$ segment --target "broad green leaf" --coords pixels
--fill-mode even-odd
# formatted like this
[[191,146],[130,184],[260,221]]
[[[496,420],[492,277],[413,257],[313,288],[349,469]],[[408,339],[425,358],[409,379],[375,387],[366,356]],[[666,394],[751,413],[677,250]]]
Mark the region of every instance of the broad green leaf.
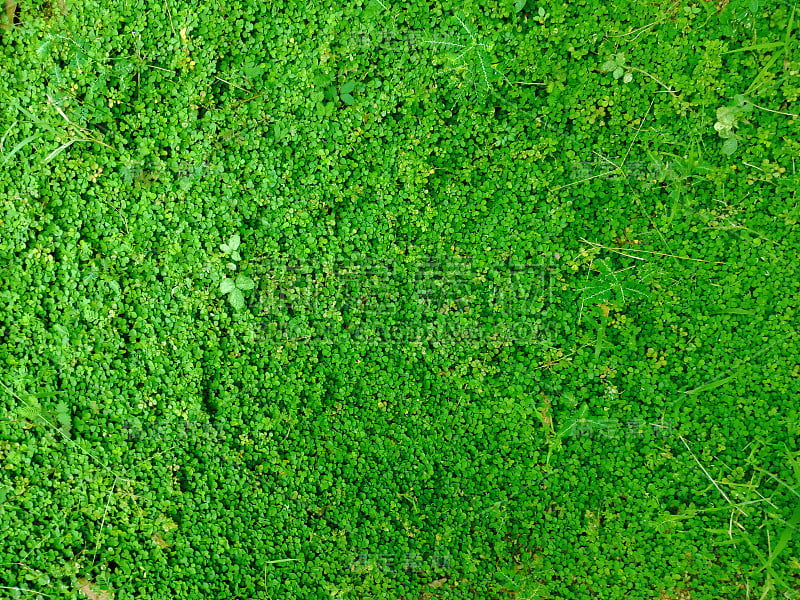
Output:
[[623,78],[624,83],[629,83],[631,82],[633,78],[633,74],[629,72],[630,73],[626,73]]
[[232,305],[237,310],[241,309],[244,305],[244,297],[241,291],[235,288],[230,294],[229,298]]
[[353,104],[354,102],[354,97],[349,94],[341,94],[341,99],[343,103],[349,106]]
[[729,156],[733,154],[736,150],[738,146],[738,141],[736,137],[731,137],[726,139],[722,147],[722,151],[725,155]]
[[222,293],[228,293],[232,292],[235,288],[235,284],[233,280],[229,278],[224,278],[220,283],[220,289]]
[[244,275],[241,274],[237,276],[235,283],[236,287],[241,290],[249,290],[254,289],[255,285],[252,279]]
[[516,0],[515,3],[515,10],[517,13],[521,12],[524,8],[526,4],[527,0]]
[[352,92],[355,88],[355,82],[350,81],[345,83],[342,87],[340,91],[340,94],[351,94]]
[[717,121],[726,127],[730,127],[734,126],[736,119],[736,109],[732,107],[722,107],[717,110]]
[[601,71],[608,72],[612,71],[617,68],[617,63],[613,60],[608,60],[610,61],[606,61],[601,67]]
[[624,73],[624,69],[622,67],[618,67],[614,70],[613,75],[614,79],[618,79],[623,76]]
[[240,245],[240,237],[238,234],[234,234],[229,240],[228,243],[228,247],[229,247],[231,251],[236,251]]

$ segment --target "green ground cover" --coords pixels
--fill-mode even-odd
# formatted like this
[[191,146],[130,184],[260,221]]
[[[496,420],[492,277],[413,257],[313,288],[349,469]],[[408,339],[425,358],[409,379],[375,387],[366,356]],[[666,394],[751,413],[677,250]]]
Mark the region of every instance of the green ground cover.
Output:
[[800,386],[798,180],[800,65],[797,3],[744,1],[534,3],[530,0],[438,2],[185,2],[21,2],[0,32],[0,532],[0,598],[231,599],[755,599],[800,597]]

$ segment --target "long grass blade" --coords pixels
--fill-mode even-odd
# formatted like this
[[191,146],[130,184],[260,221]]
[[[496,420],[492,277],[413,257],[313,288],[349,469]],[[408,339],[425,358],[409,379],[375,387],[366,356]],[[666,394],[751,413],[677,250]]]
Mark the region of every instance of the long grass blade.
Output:
[[17,144],[5,157],[2,163],[4,165],[18,152],[25,146],[39,138],[42,134],[35,134],[26,138]]

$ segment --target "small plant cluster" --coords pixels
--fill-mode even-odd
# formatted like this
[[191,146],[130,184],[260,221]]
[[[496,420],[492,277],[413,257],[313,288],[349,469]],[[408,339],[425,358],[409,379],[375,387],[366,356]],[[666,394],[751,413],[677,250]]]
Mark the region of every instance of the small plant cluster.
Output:
[[718,132],[719,136],[725,140],[721,149],[723,154],[730,156],[738,149],[739,137],[734,130],[740,125],[740,118],[752,112],[754,106],[742,95],[737,95],[734,99],[734,103],[729,106],[722,107],[717,110],[717,120],[714,125],[714,129]]
[[[254,289],[255,285],[254,281],[249,277],[242,274],[238,274],[234,278],[228,277],[223,278],[220,282],[220,290],[223,294],[227,294],[230,303],[237,311],[244,307],[244,296],[243,292]],[[233,261],[239,261],[241,257],[238,249],[241,243],[240,235],[236,234],[229,238],[228,242],[220,245],[221,251]],[[227,265],[230,270],[235,270],[237,267],[236,262],[229,262]]]
[[625,64],[625,58],[624,53],[618,53],[601,65],[601,70],[605,72],[611,72],[615,80],[616,79],[623,78],[623,83],[630,83],[633,79],[633,73],[627,70]]

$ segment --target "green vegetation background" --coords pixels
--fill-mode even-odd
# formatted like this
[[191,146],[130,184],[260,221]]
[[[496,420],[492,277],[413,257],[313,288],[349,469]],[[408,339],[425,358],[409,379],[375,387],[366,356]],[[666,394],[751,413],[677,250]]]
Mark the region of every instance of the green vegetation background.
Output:
[[[22,2],[13,26],[2,32],[0,151],[0,596],[14,598],[549,598],[797,598],[800,587],[800,502],[798,288],[798,15],[792,2],[456,2],[166,2]],[[415,268],[432,257],[470,261],[469,293],[437,303],[420,303]],[[344,295],[338,262],[358,263],[393,267],[380,283],[385,303],[360,312],[352,304],[376,300],[374,293]],[[541,295],[495,294],[484,283],[511,291],[506,268],[511,264],[537,264],[547,281]],[[373,333],[389,321],[437,333],[416,342]],[[602,422],[645,426],[611,435]],[[452,330],[488,332],[453,342]]]

